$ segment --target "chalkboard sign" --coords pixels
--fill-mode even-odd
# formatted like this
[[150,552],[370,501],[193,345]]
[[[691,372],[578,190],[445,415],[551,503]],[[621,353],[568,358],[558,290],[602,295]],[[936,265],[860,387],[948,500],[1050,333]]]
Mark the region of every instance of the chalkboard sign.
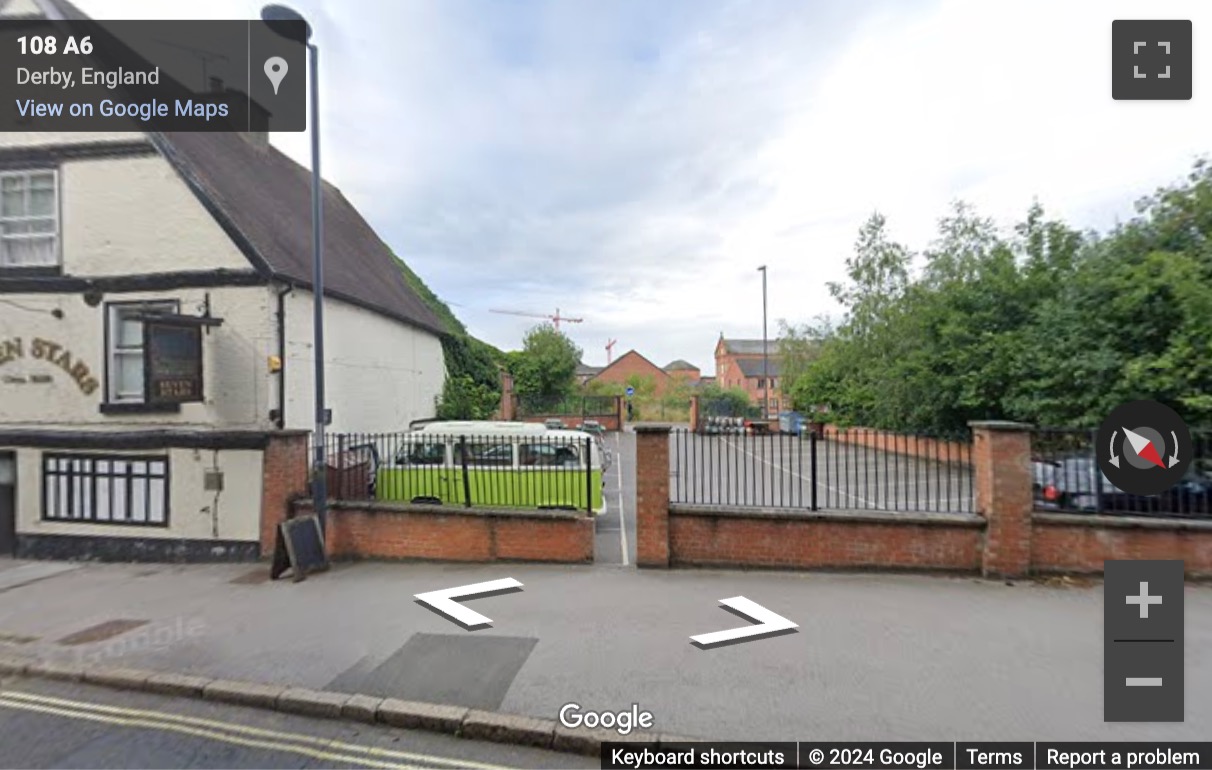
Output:
[[276,580],[289,569],[295,582],[303,581],[308,573],[327,570],[329,566],[318,518],[314,514],[288,520],[280,524],[271,573],[271,579]]
[[203,375],[201,326],[197,322],[179,321],[171,317],[149,318],[144,321],[144,347],[145,401],[151,404],[174,404],[203,401]]

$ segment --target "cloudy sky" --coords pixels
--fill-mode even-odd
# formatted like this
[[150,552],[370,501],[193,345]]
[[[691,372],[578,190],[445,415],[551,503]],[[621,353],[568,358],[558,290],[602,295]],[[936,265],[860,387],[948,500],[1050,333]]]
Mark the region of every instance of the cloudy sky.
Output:
[[[494,309],[565,313],[585,320],[565,327],[593,364],[605,364],[605,342],[617,338],[616,355],[633,347],[660,365],[682,357],[710,371],[717,336],[762,336],[761,264],[769,265],[769,328],[838,311],[823,285],[841,277],[858,227],[874,209],[887,215],[894,235],[917,250],[926,245],[950,202],[962,198],[1009,227],[1036,198],[1052,213],[1080,226],[1103,229],[1131,215],[1135,198],[1183,175],[1195,158],[1212,152],[1212,57],[1199,49],[1212,35],[1212,3],[1196,1],[1021,0],[296,0],[312,21],[320,47],[324,173],[355,202],[383,237],[461,317],[475,335],[503,348],[517,348],[532,320],[489,312]],[[1110,21],[1128,18],[1181,18],[1195,21],[1194,98],[1188,102],[1115,102],[1110,95]],[[75,0],[95,18],[256,18],[260,5],[242,0]],[[306,134],[279,134],[273,143],[306,165]]]

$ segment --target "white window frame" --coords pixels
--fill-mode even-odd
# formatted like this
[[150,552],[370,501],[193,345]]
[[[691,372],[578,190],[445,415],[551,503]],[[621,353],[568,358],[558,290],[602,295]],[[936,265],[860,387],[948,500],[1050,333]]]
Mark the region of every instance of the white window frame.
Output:
[[179,300],[149,300],[143,301],[107,303],[106,308],[106,335],[105,346],[106,368],[106,402],[110,404],[145,404],[145,395],[141,388],[139,394],[123,394],[118,391],[118,385],[121,380],[118,363],[120,357],[137,357],[141,359],[143,355],[143,343],[141,338],[137,346],[119,346],[119,337],[122,315],[134,313],[164,312],[174,314],[179,312],[180,304]]
[[[24,177],[27,181],[25,188],[25,211],[29,210],[29,182],[32,177],[49,174],[52,180],[53,200],[52,212],[50,216],[6,216],[0,208],[0,224],[8,222],[45,221],[49,219],[53,224],[53,230],[49,233],[4,234],[0,227],[0,270],[8,269],[39,268],[58,268],[61,264],[61,251],[60,190],[58,168],[44,167],[0,171],[0,185],[5,178]],[[11,264],[8,260],[8,243],[15,241],[42,239],[50,238],[52,245],[52,257],[49,262],[34,264]]]

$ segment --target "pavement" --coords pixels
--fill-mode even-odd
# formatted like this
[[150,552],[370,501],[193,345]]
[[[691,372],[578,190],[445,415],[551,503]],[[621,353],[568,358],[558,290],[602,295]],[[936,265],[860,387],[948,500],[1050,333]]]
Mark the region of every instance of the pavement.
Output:
[[495,770],[507,768],[586,768],[599,766],[592,758],[459,738],[422,730],[409,730],[291,714],[222,703],[119,690],[78,683],[16,677],[0,678],[0,735],[4,735],[0,768],[78,767],[83,768],[301,768],[320,767],[389,768],[440,768],[444,770]]
[[[622,711],[635,704],[654,715],[654,731],[708,739],[753,740],[1196,740],[1206,738],[1212,707],[1212,585],[1186,586],[1186,722],[1159,724],[1110,724],[1102,722],[1102,583],[1014,584],[964,577],[689,570],[653,571],[613,566],[480,565],[345,563],[300,583],[268,582],[265,565],[83,565],[0,593],[0,651],[73,664],[115,666],[380,695],[554,720],[566,703],[598,711]],[[690,643],[690,636],[744,625],[718,605],[722,598],[743,596],[799,624],[798,633],[703,651]],[[413,601],[417,593],[507,577],[521,581],[524,590],[466,603],[493,620],[491,628],[469,632]],[[8,561],[0,573],[25,565]]]
[[[1102,582],[1087,580],[1008,583],[953,576],[700,570],[651,571],[635,569],[634,433],[607,437],[615,460],[606,480],[608,511],[596,521],[595,565],[344,563],[300,583],[269,581],[267,565],[159,565],[73,564],[0,560],[0,662],[11,652],[58,666],[153,671],[256,683],[458,707],[461,714],[505,714],[553,721],[572,703],[577,711],[620,712],[638,708],[654,714],[653,729],[631,733],[631,739],[676,736],[721,740],[1196,740],[1206,736],[1212,707],[1212,584],[1186,586],[1186,722],[1112,725],[1102,721]],[[704,650],[690,643],[691,636],[745,625],[719,605],[721,599],[743,596],[799,624],[795,633]],[[466,605],[493,619],[490,627],[470,632],[414,601],[415,594],[502,578],[519,580],[522,591],[470,600]],[[776,486],[793,471],[790,451],[764,453],[736,437],[692,437],[706,456],[751,459]],[[53,754],[54,746],[20,764],[107,766],[103,754]],[[301,760],[247,754],[217,764],[282,767]],[[832,452],[843,463],[865,457],[869,470],[886,459],[858,447]],[[178,765],[170,740],[147,764]],[[518,755],[520,766],[543,767],[542,758]],[[903,500],[918,499],[916,486],[902,484]],[[201,768],[211,749],[194,747]],[[68,690],[54,697],[100,697]],[[45,729],[58,730],[49,713]],[[433,743],[436,756],[450,748]],[[301,733],[321,729],[300,723]]]

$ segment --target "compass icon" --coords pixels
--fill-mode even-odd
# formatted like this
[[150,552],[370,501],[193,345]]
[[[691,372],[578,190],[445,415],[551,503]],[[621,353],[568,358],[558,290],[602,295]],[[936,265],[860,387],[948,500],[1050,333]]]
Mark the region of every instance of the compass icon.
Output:
[[1158,495],[1180,481],[1189,466],[1192,446],[1189,429],[1174,410],[1156,401],[1140,400],[1123,404],[1112,411],[1100,428],[1096,449],[1100,466],[1109,481],[1124,492],[1141,495]]

